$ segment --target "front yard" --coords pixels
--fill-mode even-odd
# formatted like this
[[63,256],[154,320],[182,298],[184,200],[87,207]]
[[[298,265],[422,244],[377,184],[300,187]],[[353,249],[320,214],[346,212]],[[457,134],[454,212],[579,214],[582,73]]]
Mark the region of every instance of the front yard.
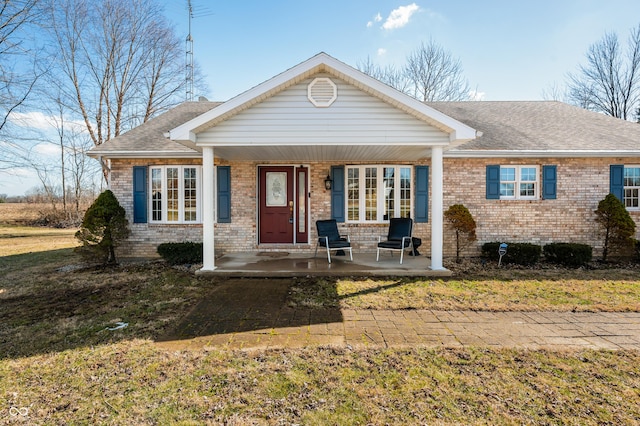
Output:
[[[632,424],[640,422],[640,353],[633,351],[562,351],[472,348],[354,349],[343,347],[233,351],[220,347],[170,352],[152,343],[190,310],[197,301],[220,283],[214,279],[196,278],[190,271],[155,262],[106,268],[86,266],[73,252],[73,231],[24,228],[0,224],[0,402],[0,424],[67,424],[82,423],[133,424],[481,424]],[[637,268],[570,271],[552,268],[526,269],[476,268],[445,280],[396,279],[368,280],[306,278],[293,280],[287,303],[293,306],[416,309],[640,311],[640,280]]]

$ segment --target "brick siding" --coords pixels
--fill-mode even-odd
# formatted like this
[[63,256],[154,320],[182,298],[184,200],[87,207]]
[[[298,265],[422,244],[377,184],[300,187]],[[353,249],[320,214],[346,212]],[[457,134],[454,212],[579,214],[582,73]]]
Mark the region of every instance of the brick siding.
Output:
[[[637,160],[628,158],[590,159],[559,158],[555,159],[464,159],[444,158],[444,208],[454,204],[464,204],[476,220],[478,241],[463,254],[473,256],[478,255],[482,243],[492,241],[529,242],[543,245],[550,242],[577,242],[592,245],[596,254],[601,250],[602,241],[595,223],[593,211],[609,191],[609,164],[635,164]],[[310,171],[310,243],[295,245],[257,245],[257,162],[219,163],[231,166],[232,198],[232,223],[215,224],[216,254],[237,251],[267,251],[314,252],[316,239],[315,220],[330,218],[331,192],[324,188],[324,180],[330,169],[331,163],[306,163]],[[173,160],[138,159],[134,160],[111,160],[111,189],[127,212],[132,235],[118,249],[119,255],[125,257],[155,257],[157,245],[163,242],[202,241],[202,225],[188,225],[133,224],[132,166],[169,165],[202,165],[200,160]],[[557,165],[557,200],[485,200],[485,169],[488,164],[541,165]],[[387,226],[383,224],[339,224],[340,232],[350,236],[355,252],[374,252],[378,236],[387,234]],[[422,238],[421,254],[429,255],[431,223],[419,223],[414,225],[414,236]],[[455,256],[455,242],[453,233],[444,222],[444,256]],[[640,212],[630,212],[637,224],[640,219]],[[426,161],[415,164],[430,164]]]

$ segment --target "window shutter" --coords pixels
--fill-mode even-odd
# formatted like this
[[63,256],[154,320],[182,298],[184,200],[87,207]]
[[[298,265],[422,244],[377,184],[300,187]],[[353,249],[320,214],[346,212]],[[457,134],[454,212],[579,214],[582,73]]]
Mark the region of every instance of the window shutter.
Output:
[[543,176],[542,189],[542,199],[556,199],[557,185],[557,167],[554,165],[544,165],[542,172]]
[[428,217],[429,205],[428,201],[429,189],[429,166],[415,166],[415,206],[414,210],[415,222],[420,223],[428,222]]
[[486,165],[486,199],[500,199],[500,165]]
[[147,166],[133,166],[133,223],[147,223],[147,208],[148,204],[147,199]]
[[610,193],[614,194],[621,202],[624,202],[624,165],[610,165]]
[[219,166],[216,168],[217,172],[216,186],[217,190],[217,223],[231,223],[231,183],[230,166]]
[[338,222],[345,222],[345,166],[332,166],[331,169],[332,189],[331,198],[331,218],[336,220]]

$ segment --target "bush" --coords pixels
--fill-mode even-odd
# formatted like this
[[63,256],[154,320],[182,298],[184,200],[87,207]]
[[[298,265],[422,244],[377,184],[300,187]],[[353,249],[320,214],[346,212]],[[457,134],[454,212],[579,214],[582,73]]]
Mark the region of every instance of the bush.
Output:
[[75,236],[84,246],[84,252],[90,255],[95,255],[110,264],[116,264],[115,248],[118,242],[125,239],[129,234],[128,224],[124,208],[122,208],[114,194],[109,189],[102,192],[85,213],[80,229],[76,232]]
[[[503,256],[502,263],[507,263],[528,266],[532,265],[538,262],[540,258],[542,250],[542,246],[529,243],[508,243],[507,253]],[[499,260],[499,255],[498,250],[501,243],[499,242],[489,242],[482,245],[482,256],[487,259],[497,261]]]
[[635,223],[629,214],[624,205],[616,196],[610,193],[604,199],[599,202],[596,212],[596,221],[600,226],[604,239],[602,260],[606,262],[608,257],[611,252],[622,253],[626,250],[633,247],[634,241],[633,237],[636,227]]
[[158,254],[171,265],[202,263],[203,257],[203,243],[187,242],[181,242],[179,243],[163,243],[158,246],[157,249]]
[[543,246],[543,252],[545,257],[548,261],[570,267],[577,267],[584,266],[592,260],[592,247],[586,244],[570,243],[551,243]]

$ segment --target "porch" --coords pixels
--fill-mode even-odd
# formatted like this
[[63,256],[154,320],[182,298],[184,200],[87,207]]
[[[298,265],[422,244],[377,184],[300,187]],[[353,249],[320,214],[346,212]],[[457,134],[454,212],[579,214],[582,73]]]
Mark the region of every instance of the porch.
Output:
[[228,253],[216,259],[216,269],[196,271],[199,276],[250,277],[283,277],[308,276],[450,276],[452,272],[446,269],[431,270],[431,259],[423,255],[411,256],[405,254],[402,265],[399,261],[399,254],[381,253],[380,260],[376,262],[376,252],[353,253],[353,261],[350,261],[348,256],[332,256],[332,264],[328,263],[326,253],[319,250],[316,258],[313,251],[305,253],[271,252],[256,252]]

